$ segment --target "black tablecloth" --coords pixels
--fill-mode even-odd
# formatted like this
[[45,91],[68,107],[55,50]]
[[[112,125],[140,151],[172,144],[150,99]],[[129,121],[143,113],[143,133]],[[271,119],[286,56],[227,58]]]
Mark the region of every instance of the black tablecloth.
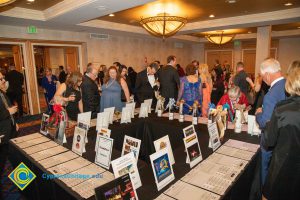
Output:
[[[133,119],[132,123],[128,124],[120,124],[118,121],[108,127],[112,130],[111,136],[114,140],[114,147],[112,155],[112,160],[120,157],[125,134],[142,140],[138,164],[139,171],[142,183],[142,187],[137,190],[138,195],[140,199],[152,199],[156,197],[168,188],[168,186],[159,192],[157,191],[151,166],[149,163],[149,156],[156,151],[152,142],[168,134],[169,136],[175,160],[173,167],[176,180],[172,182],[174,183],[190,171],[189,164],[186,164],[186,153],[184,152],[183,135],[182,129],[191,124],[191,122],[187,122],[179,123],[178,120],[169,121],[168,118],[161,118],[151,115],[150,117],[141,119],[137,118]],[[53,180],[48,180],[42,179],[43,172],[50,173],[10,141],[10,160],[15,168],[22,161],[38,176],[23,192],[28,199],[82,199],[79,195],[66,186],[64,183],[57,179]],[[257,154],[251,161],[244,172],[240,176],[223,198],[226,199],[248,199],[256,163]],[[212,153],[212,149],[208,148],[209,135],[206,125],[199,124],[195,126],[198,137],[203,159],[207,158]],[[83,154],[83,157],[94,163],[95,151],[96,133],[95,128],[91,128],[88,134],[88,143],[86,146],[86,153]],[[256,136],[251,136],[246,133],[235,134],[232,130],[227,130],[225,136],[224,142],[231,138],[232,139],[258,144],[260,139]],[[71,150],[72,144],[72,138],[67,138],[67,144],[63,145]],[[94,197],[89,198],[94,200]]]

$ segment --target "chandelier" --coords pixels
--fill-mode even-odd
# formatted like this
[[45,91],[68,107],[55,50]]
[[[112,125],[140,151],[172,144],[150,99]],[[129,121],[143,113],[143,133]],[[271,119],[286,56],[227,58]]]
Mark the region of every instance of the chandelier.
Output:
[[161,13],[156,16],[152,17],[144,18],[141,19],[140,24],[151,34],[157,37],[161,37],[164,39],[171,36],[175,34],[187,23],[187,19],[182,17],[176,16],[171,16],[167,13]]
[[205,36],[208,41],[215,44],[220,45],[230,42],[235,36],[234,34],[230,35],[224,35],[224,31],[221,31],[220,34],[209,35]]
[[0,7],[3,6],[10,4],[16,1],[17,0],[0,0]]

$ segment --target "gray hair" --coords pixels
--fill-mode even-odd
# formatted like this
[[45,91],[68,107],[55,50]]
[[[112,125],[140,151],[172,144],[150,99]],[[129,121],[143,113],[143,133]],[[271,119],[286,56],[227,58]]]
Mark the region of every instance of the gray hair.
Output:
[[240,92],[241,94],[240,88],[237,86],[232,86],[234,87],[229,88],[228,92],[228,96],[234,98],[236,98],[240,97]]
[[273,58],[268,58],[270,59],[267,59],[262,62],[260,66],[260,70],[261,74],[263,74],[267,73],[267,72],[272,74],[278,72],[282,71],[281,70],[281,67],[279,61],[277,61],[277,60]]

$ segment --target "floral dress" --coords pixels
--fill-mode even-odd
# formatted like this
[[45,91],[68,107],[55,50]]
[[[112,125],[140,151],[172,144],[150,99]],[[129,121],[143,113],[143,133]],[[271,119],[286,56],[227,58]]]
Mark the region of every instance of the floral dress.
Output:
[[[183,107],[183,114],[192,114],[192,110],[190,110],[190,107],[192,107],[195,100],[197,100],[201,106],[202,104],[202,88],[201,79],[199,78],[197,82],[193,83],[189,82],[186,76],[180,79],[180,86],[178,98],[178,101],[183,100],[185,101],[185,103]],[[200,110],[198,110],[198,117],[200,114]]]

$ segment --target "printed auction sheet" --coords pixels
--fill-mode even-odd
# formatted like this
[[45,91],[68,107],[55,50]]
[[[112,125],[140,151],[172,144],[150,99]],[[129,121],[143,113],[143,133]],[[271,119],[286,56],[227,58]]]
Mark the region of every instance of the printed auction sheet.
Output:
[[230,139],[223,145],[228,146],[244,150],[249,151],[256,153],[259,148],[259,145],[258,144],[254,144],[240,141],[231,139]]
[[67,152],[51,157],[40,161],[39,162],[43,167],[47,169],[52,167],[54,166],[62,163],[73,159],[78,157],[79,156],[71,151],[67,151]]
[[239,149],[233,147],[225,146],[224,145],[220,147],[216,152],[222,154],[230,156],[241,159],[249,161],[251,160],[255,153],[253,152],[248,151]]
[[57,143],[53,141],[48,141],[50,142],[47,142],[33,146],[23,149],[23,151],[24,151],[29,155],[36,153],[40,151],[41,151],[54,147],[58,146],[58,144]]

